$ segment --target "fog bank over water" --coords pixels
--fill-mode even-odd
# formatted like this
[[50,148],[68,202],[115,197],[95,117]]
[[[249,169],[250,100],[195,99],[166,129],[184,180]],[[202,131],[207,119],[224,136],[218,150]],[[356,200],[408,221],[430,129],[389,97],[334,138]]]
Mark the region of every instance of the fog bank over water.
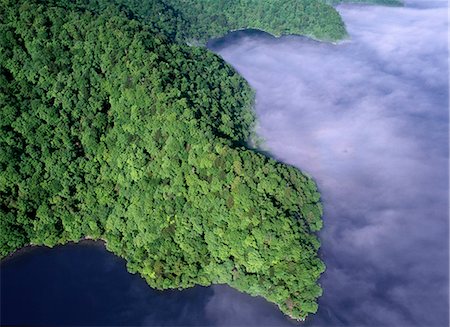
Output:
[[[210,43],[210,47],[238,70],[256,90],[258,126],[257,133],[265,139],[264,147],[276,158],[307,171],[318,181],[325,206],[325,229],[321,232],[322,254],[328,268],[321,281],[325,293],[319,304],[319,313],[307,323],[312,325],[393,326],[448,326],[448,53],[448,26],[447,5],[445,1],[407,1],[405,8],[348,5],[339,7],[352,39],[338,45],[331,45],[293,36],[276,39],[262,33],[238,32]],[[224,313],[227,307],[222,293],[219,300],[212,298],[209,303],[213,306],[217,323],[229,324],[240,314],[238,307],[232,316]],[[230,304],[236,300],[230,296]]]

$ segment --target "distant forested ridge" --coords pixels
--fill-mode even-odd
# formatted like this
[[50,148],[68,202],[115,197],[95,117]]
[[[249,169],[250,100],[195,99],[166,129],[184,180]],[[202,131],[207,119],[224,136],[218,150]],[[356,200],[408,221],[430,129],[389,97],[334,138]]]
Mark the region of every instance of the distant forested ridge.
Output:
[[[274,6],[280,1],[265,1],[261,8],[255,1],[227,1],[233,10],[224,15],[227,26],[209,31],[203,26],[220,7],[213,1],[163,1],[0,0],[0,253],[2,257],[28,244],[52,246],[85,238],[104,239],[109,250],[126,259],[129,271],[138,273],[153,287],[159,289],[177,288],[224,283],[249,294],[262,296],[278,305],[285,314],[301,319],[317,310],[316,299],[323,293],[317,281],[325,266],[317,255],[320,244],[314,233],[322,228],[320,196],[313,180],[293,167],[275,161],[246,147],[254,127],[253,92],[243,78],[221,59],[204,48],[187,46],[182,41],[193,39],[202,40],[223,33],[231,27],[246,27],[235,19],[242,8],[255,6],[253,28],[271,24],[259,10],[265,6]],[[197,28],[193,27],[193,9],[202,3],[206,8]],[[321,9],[323,4],[317,1],[285,1],[286,4],[301,3]],[[145,13],[134,11],[140,2]],[[278,33],[289,32],[284,26]]]
[[345,26],[340,16],[335,9],[319,0],[229,0],[225,1],[207,0],[165,0],[180,11],[187,21],[195,23],[189,33],[190,38],[204,42],[212,37],[222,36],[229,31],[252,28],[263,30],[276,36],[291,34],[300,34],[323,40],[334,41],[340,40],[346,36]]
[[[337,41],[347,36],[344,24],[339,14],[333,7],[321,0],[200,0],[114,0],[117,4],[125,6],[133,11],[134,16],[142,19],[148,24],[162,28],[165,34],[171,36],[174,40],[200,45],[204,45],[208,39],[225,35],[229,31],[252,28],[259,29],[276,36],[291,34],[299,34],[326,41]],[[84,6],[88,1],[90,7],[106,7],[112,0],[72,0]]]

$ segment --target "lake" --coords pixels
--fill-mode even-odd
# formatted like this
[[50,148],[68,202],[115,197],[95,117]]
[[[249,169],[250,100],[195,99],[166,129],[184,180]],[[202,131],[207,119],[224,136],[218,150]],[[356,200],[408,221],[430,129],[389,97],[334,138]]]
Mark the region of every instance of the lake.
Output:
[[[324,228],[320,235],[322,243],[321,255],[328,268],[320,281],[325,292],[319,302],[319,311],[302,325],[312,326],[448,326],[449,164],[448,117],[448,24],[446,1],[408,1],[405,8],[348,5],[338,6],[352,38],[337,45],[322,43],[296,36],[276,38],[258,31],[240,31],[209,43],[209,48],[220,55],[245,77],[256,91],[257,133],[264,139],[263,148],[276,158],[306,171],[317,180],[324,202]],[[43,248],[28,249],[1,263],[1,324],[90,325],[144,325],[285,326],[300,325],[283,316],[275,306],[260,298],[253,298],[225,286],[197,287],[183,291],[156,291],[149,288],[140,277],[127,273],[124,261],[107,252],[101,243],[86,242],[49,249]]]

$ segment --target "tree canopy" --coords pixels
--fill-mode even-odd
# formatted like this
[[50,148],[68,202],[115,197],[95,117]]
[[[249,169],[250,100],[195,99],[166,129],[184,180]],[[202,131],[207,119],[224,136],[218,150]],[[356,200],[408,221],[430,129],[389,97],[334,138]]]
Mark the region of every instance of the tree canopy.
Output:
[[342,39],[347,35],[343,21],[337,11],[331,6],[320,0],[231,0],[224,1],[207,0],[165,0],[179,10],[182,15],[192,25],[186,38],[204,42],[213,37],[222,36],[230,31],[250,28],[262,30],[275,36],[291,34],[299,34],[322,40],[335,41]]
[[[347,36],[344,23],[337,11],[323,0],[228,0],[224,1],[218,0],[115,0],[116,3],[125,5],[133,10],[137,15],[148,23],[161,27],[175,40],[200,45],[205,44],[210,38],[223,36],[230,31],[252,28],[262,30],[275,36],[291,34],[299,34],[322,40],[337,41]],[[93,2],[108,3],[112,0],[89,0]],[[397,1],[395,0],[383,0],[387,1]],[[87,2],[82,0],[76,1]]]
[[[253,104],[254,94],[244,79],[220,58],[204,48],[188,46],[176,41],[185,38],[179,26],[191,26],[188,10],[175,5],[192,1],[149,1],[146,5],[158,18],[133,12],[133,7],[106,1],[56,0],[1,0],[0,13],[0,130],[0,255],[4,256],[28,244],[52,246],[85,238],[104,239],[109,250],[126,259],[129,271],[139,273],[153,288],[162,289],[226,283],[246,293],[262,296],[278,305],[283,312],[301,320],[317,309],[316,300],[322,291],[317,281],[325,266],[317,255],[320,244],[314,233],[322,227],[320,197],[313,179],[295,168],[275,161],[248,148],[245,143],[251,135],[254,122]],[[205,29],[199,29],[199,39],[216,33],[204,34]],[[163,18],[156,13],[168,9]],[[239,4],[254,5],[251,0]]]

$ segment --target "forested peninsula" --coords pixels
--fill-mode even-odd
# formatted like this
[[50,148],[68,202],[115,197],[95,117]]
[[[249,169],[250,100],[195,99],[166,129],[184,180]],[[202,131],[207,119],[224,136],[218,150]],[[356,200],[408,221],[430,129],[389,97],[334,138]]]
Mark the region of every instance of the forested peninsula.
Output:
[[302,319],[317,310],[316,299],[323,293],[317,281],[325,266],[317,255],[320,244],[314,233],[322,228],[320,196],[313,180],[299,170],[271,159],[249,148],[254,123],[253,92],[245,81],[223,60],[206,49],[191,44],[204,44],[208,38],[222,35],[231,30],[252,27],[277,35],[296,33],[326,40],[338,40],[346,36],[344,23],[332,7],[319,0],[232,0],[226,1],[196,0],[1,0],[0,15],[0,129],[0,253],[3,257],[28,244],[51,246],[85,238],[104,239],[108,249],[126,260],[129,272],[140,274],[150,286],[159,289],[178,288],[225,283],[248,294],[263,296],[293,318]]

